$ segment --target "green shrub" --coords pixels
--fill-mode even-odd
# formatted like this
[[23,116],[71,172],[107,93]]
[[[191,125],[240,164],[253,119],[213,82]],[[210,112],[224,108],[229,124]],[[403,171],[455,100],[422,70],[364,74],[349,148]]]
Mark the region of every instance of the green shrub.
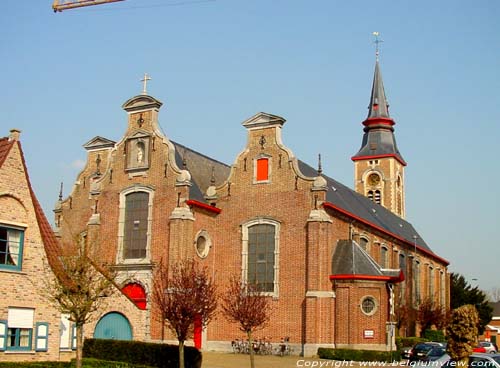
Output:
[[412,347],[417,343],[429,341],[428,339],[420,337],[396,337],[396,345],[398,349],[399,350],[400,350],[405,347]]
[[398,351],[388,352],[384,351],[364,350],[340,349],[322,348],[318,348],[318,356],[323,359],[327,359],[345,361],[383,361],[387,362],[398,361],[400,360],[400,354]]
[[[86,358],[92,358],[137,364],[145,364],[153,367],[164,368],[171,368],[178,367],[178,345],[172,345],[131,341],[109,340],[99,339],[85,339],[83,349],[83,356]],[[202,357],[201,353],[194,347],[185,347],[185,364],[186,368],[201,368]]]
[[67,362],[52,362],[49,361],[45,362],[0,362],[0,368],[65,368],[69,367],[69,363]]
[[[0,363],[0,368],[71,368],[75,367],[75,361],[73,360],[70,362],[6,362]],[[84,358],[82,366],[84,368],[151,368],[151,366],[133,364],[124,362],[109,361],[90,358]]]
[[439,330],[429,330],[429,329],[424,331],[424,338],[428,339],[429,341],[444,342],[446,341],[443,331]]

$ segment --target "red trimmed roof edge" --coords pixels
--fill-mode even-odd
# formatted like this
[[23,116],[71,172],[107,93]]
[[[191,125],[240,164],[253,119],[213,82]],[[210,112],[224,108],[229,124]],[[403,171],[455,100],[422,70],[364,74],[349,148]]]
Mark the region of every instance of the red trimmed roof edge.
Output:
[[391,282],[398,283],[404,281],[404,274],[401,270],[399,276],[368,275],[356,274],[350,274],[330,275],[329,278],[331,280],[355,280],[374,281],[378,281]]
[[220,214],[222,210],[220,208],[203,203],[196,200],[189,200],[185,202],[190,206],[194,206],[212,212],[216,214]]
[[407,164],[399,155],[395,154],[379,154],[381,155],[363,156],[355,156],[351,157],[352,162],[353,161],[364,160],[381,158],[392,157],[394,158],[404,166],[407,166]]
[[[322,207],[330,208],[350,217],[381,232],[397,239],[412,247],[415,247],[415,244],[400,236],[390,232],[376,225],[345,210],[329,202],[324,202]],[[447,260],[417,245],[416,248],[421,252],[434,258],[435,259],[448,265],[451,264]]]
[[30,194],[34,209],[40,233],[43,242],[46,255],[52,270],[60,278],[64,273],[62,266],[58,258],[61,252],[61,248],[49,222],[46,217],[40,204],[35,194],[31,184],[25,159],[21,144],[21,142],[17,141],[19,148],[21,159],[25,173],[26,180]]

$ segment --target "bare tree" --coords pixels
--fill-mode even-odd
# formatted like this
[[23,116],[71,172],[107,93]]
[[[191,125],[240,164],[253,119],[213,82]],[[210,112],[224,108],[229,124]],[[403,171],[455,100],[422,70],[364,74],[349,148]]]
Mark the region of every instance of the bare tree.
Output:
[[202,268],[193,260],[185,260],[174,265],[170,271],[165,264],[160,263],[156,269],[153,284],[153,302],[159,309],[162,321],[166,321],[169,328],[176,336],[179,342],[179,367],[184,368],[184,343],[192,334],[195,320],[200,319],[203,328],[211,321],[215,314],[217,306],[217,292],[216,287],[206,268]]
[[[83,326],[87,323],[93,320],[96,316],[94,312],[98,311],[104,298],[111,295],[116,289],[115,281],[116,276],[114,272],[102,265],[98,265],[89,258],[86,253],[80,252],[70,247],[66,247],[66,254],[60,255],[58,259],[60,263],[55,277],[45,280],[45,286],[44,295],[61,313],[69,315],[69,320],[75,324],[76,328],[76,367],[80,368],[82,364],[83,334]],[[67,251],[71,249],[74,251]]]
[[270,299],[265,296],[263,292],[259,290],[257,285],[242,282],[238,277],[232,277],[229,282],[229,286],[222,298],[223,303],[222,308],[227,319],[232,322],[238,323],[240,330],[246,333],[249,342],[250,362],[251,368],[255,368],[253,344],[253,333],[257,330],[265,327],[270,319],[271,310],[270,305]]
[[420,324],[422,333],[434,326],[438,328],[442,328],[446,323],[447,317],[447,313],[445,309],[437,305],[435,301],[431,298],[425,298],[420,304],[417,311],[417,320]]
[[478,335],[478,325],[479,317],[476,308],[472,305],[464,305],[452,311],[449,323],[447,327],[448,347],[448,351],[450,356],[454,361],[459,362],[459,366],[467,366],[468,362],[468,356],[471,354]]
[[494,287],[490,290],[489,294],[489,298],[491,302],[500,302],[500,288],[498,287]]

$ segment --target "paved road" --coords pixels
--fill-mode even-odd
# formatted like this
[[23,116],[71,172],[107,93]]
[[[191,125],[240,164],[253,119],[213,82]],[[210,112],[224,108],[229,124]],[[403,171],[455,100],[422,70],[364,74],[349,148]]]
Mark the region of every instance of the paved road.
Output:
[[[255,355],[255,364],[256,368],[277,368],[320,367],[320,362],[332,362],[333,361],[326,361],[315,358],[305,358],[297,356],[286,356],[282,357],[276,356],[267,356]],[[248,355],[244,354],[223,353],[209,352],[203,352],[203,361],[202,368],[243,368],[250,367],[250,359]],[[329,367],[324,363],[323,363],[323,367]],[[315,364],[312,362],[318,362]]]

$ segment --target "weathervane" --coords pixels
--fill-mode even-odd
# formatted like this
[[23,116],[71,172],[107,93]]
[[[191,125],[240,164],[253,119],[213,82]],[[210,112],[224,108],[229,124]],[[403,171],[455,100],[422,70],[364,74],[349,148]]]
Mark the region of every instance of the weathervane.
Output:
[[147,82],[152,79],[145,73],[143,79],[141,79],[141,82],[143,82],[143,89],[142,93],[143,95],[147,95]]
[[374,44],[375,42],[376,46],[376,59],[378,62],[379,56],[379,44],[385,41],[379,39],[379,32],[374,32],[372,33],[375,38]]

